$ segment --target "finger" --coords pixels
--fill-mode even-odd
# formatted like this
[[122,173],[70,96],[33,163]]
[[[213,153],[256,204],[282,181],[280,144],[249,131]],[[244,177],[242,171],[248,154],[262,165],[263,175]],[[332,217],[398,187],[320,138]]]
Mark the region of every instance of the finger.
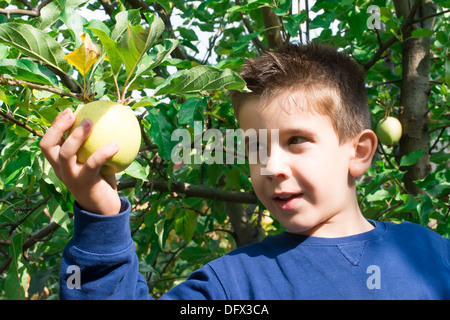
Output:
[[[108,144],[103,146],[102,146],[95,151],[88,159],[84,165],[82,169],[82,175],[91,176],[97,176],[99,173],[101,168],[105,163],[108,159],[115,155],[119,150],[119,144],[116,142],[112,142]],[[111,179],[107,180],[107,175],[105,179],[111,186]]]
[[40,143],[40,147],[43,151],[44,155],[49,161],[53,165],[57,163],[57,159],[59,154],[59,148],[63,141],[63,137],[65,132],[70,129],[74,122],[75,118],[71,109],[67,108],[66,110],[58,115],[53,122],[52,125],[41,140]]
[[69,172],[73,172],[73,169],[76,164],[77,160],[76,155],[78,151],[83,143],[87,138],[91,132],[93,127],[91,119],[84,119],[79,126],[75,128],[73,132],[69,135],[61,147],[59,153],[59,162],[60,168],[64,171]]

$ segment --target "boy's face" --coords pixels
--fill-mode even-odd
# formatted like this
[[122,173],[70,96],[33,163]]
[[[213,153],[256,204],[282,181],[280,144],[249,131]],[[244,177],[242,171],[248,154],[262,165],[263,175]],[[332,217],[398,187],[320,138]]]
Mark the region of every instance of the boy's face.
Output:
[[353,143],[349,142],[340,144],[330,118],[311,111],[304,107],[295,105],[294,101],[305,101],[294,97],[300,93],[273,98],[266,106],[261,107],[257,99],[247,101],[241,108],[239,112],[240,127],[244,130],[254,128],[258,133],[260,129],[278,129],[278,138],[268,142],[268,148],[267,153],[269,157],[265,164],[259,163],[250,165],[250,169],[253,187],[259,199],[266,207],[289,232],[299,233],[318,236],[330,236],[336,228],[344,226],[359,210],[355,195],[354,182],[349,173],[349,163],[354,153]]

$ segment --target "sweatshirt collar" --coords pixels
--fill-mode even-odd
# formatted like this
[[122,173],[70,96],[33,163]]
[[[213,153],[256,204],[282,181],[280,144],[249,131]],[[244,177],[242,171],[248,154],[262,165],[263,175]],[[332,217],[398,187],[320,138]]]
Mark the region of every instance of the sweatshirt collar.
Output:
[[298,244],[302,243],[302,245],[339,245],[357,242],[370,240],[378,238],[386,232],[386,226],[384,222],[376,222],[372,220],[368,220],[371,224],[375,225],[375,228],[369,231],[362,233],[344,237],[329,238],[310,236],[296,234],[285,231],[280,236],[291,242],[297,242]]

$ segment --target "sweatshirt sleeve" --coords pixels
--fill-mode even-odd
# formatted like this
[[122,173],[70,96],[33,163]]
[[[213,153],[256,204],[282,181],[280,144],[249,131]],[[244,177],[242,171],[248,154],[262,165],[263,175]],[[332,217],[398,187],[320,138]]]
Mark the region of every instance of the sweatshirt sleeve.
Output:
[[60,299],[151,299],[145,279],[139,272],[139,264],[130,230],[129,219],[131,205],[127,199],[121,199],[122,205],[120,214],[105,216],[90,213],[82,209],[75,202],[74,207],[74,234],[64,250],[60,270]]
[[[139,273],[139,264],[131,234],[129,220],[131,206],[128,200],[123,198],[120,214],[107,216],[90,213],[79,207],[77,203],[74,204],[74,234],[64,250],[60,269],[60,299],[95,300],[117,299],[122,300],[152,300],[145,278]],[[221,284],[214,271],[207,265],[196,271],[185,281],[165,294],[162,299],[178,300],[189,299],[195,300],[212,299],[227,299]]]

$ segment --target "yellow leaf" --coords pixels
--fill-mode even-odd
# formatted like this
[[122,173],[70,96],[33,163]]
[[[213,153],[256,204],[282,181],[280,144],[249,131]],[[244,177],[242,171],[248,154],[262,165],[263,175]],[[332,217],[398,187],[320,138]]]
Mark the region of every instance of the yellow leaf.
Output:
[[100,57],[100,53],[96,45],[92,41],[88,34],[84,33],[81,36],[83,43],[80,47],[71,53],[64,56],[68,63],[76,67],[82,76],[84,76],[89,72],[96,60]]

